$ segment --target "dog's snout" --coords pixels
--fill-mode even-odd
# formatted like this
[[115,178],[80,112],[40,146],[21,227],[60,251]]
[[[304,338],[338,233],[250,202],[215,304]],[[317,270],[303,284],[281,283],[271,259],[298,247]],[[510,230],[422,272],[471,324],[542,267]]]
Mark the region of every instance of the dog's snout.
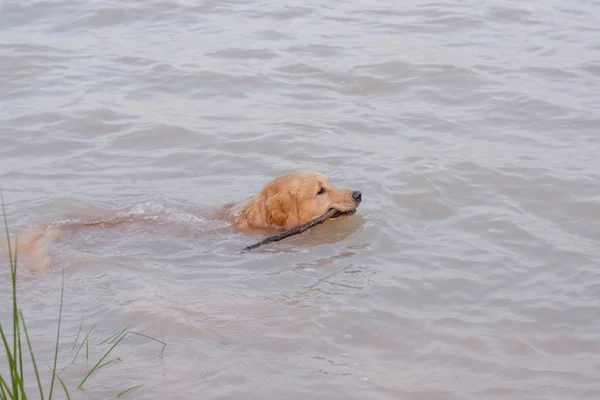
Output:
[[362,200],[362,192],[358,190],[356,190],[352,192],[352,196],[354,200],[358,201],[358,202]]

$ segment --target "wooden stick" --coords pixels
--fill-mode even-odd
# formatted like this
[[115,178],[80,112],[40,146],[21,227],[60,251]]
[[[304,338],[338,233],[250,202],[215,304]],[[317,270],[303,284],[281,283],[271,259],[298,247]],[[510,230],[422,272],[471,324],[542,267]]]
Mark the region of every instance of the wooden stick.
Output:
[[331,208],[327,212],[320,216],[304,224],[289,230],[287,230],[276,235],[268,237],[255,244],[246,247],[241,251],[244,252],[249,251],[270,243],[279,241],[291,236],[299,234],[311,228],[324,222],[330,218],[334,217],[341,214],[338,210]]

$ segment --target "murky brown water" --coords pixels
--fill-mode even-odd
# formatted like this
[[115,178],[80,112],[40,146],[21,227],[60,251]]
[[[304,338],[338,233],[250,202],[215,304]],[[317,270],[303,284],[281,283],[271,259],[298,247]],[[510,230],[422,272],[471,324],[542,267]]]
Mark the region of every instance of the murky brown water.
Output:
[[[155,223],[135,223],[116,229],[78,229],[49,249],[58,269],[44,273],[22,272],[21,300],[40,360],[52,358],[62,267],[66,273],[61,376],[72,388],[106,347],[99,342],[128,323],[169,343],[161,361],[157,344],[133,337],[121,342],[115,354],[123,360],[100,369],[73,398],[106,399],[133,385],[144,385],[126,397],[138,399],[599,399],[600,387],[600,3],[548,1],[427,2],[423,1],[310,2],[252,1],[3,1],[0,6],[0,175],[11,226],[20,232],[54,221],[125,209]],[[299,169],[320,170],[337,184],[363,190],[364,200],[357,215],[241,257],[236,251],[256,240],[236,232],[226,223],[206,220],[205,207],[244,199],[278,174]],[[90,338],[90,362],[81,356],[70,366],[71,349],[82,319],[84,331],[97,324]],[[2,271],[0,314],[3,324],[9,317],[7,273]]]

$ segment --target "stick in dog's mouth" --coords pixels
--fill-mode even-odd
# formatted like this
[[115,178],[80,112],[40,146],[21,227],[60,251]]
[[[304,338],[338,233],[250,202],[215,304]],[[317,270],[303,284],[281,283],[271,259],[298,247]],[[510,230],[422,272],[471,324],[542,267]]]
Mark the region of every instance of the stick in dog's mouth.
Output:
[[279,241],[288,237],[302,233],[307,230],[326,221],[331,218],[335,218],[344,215],[351,215],[355,213],[356,209],[343,212],[331,207],[326,213],[304,224],[273,236],[268,237],[259,242],[249,246],[243,249],[242,252],[248,251],[270,243]]
[[336,218],[340,216],[352,215],[356,213],[357,211],[357,209],[356,208],[351,210],[345,211],[340,211],[336,209],[333,208],[329,210],[331,211],[332,209],[334,212],[331,218]]

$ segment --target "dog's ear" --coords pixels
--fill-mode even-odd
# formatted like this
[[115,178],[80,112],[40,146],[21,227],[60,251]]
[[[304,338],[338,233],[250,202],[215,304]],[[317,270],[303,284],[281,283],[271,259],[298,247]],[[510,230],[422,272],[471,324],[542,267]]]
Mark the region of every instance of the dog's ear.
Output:
[[280,190],[268,198],[265,205],[270,218],[275,225],[287,228],[291,225],[295,224],[297,220],[297,190],[283,191]]

